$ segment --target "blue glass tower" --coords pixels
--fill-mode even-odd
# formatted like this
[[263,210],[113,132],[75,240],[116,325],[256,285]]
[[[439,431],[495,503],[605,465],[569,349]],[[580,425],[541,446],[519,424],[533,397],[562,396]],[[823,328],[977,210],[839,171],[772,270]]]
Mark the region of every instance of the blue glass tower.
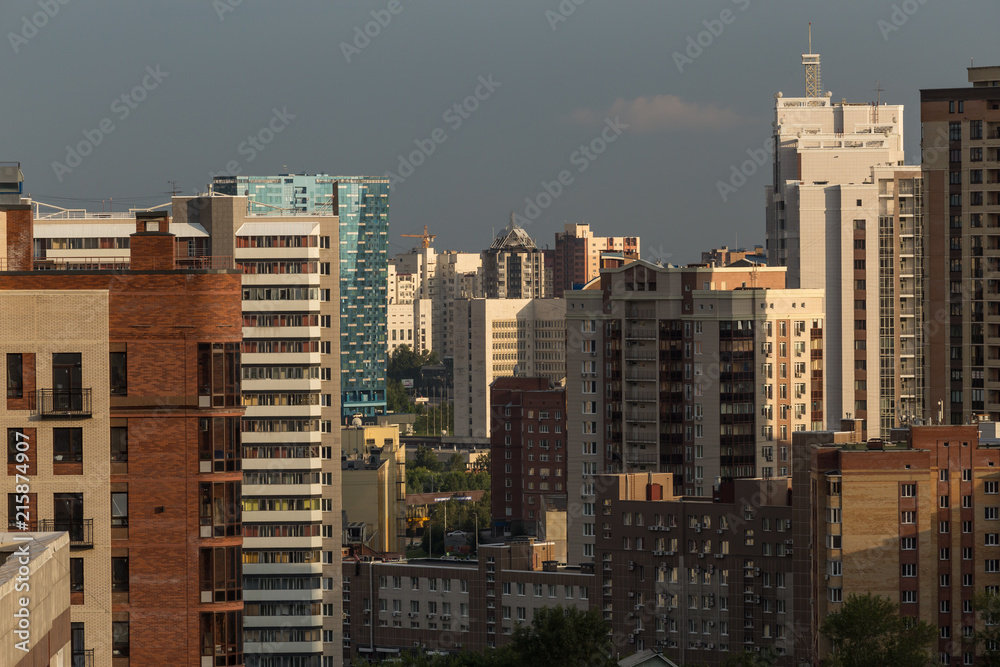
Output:
[[341,408],[342,421],[349,424],[354,415],[372,416],[386,411],[387,323],[387,285],[389,190],[387,178],[379,177],[283,174],[274,176],[222,176],[214,178],[213,189],[220,194],[249,197],[249,213],[274,216],[289,215],[339,215],[339,244]]

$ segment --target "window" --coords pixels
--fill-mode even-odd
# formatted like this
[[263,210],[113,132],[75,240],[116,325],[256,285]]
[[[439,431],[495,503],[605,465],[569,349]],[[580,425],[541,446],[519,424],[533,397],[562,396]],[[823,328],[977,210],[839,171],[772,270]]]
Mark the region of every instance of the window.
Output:
[[987,494],[997,494],[1000,490],[998,490],[998,486],[1000,486],[1000,482],[996,481],[986,481],[984,484],[984,492]]
[[129,589],[129,560],[127,556],[125,557],[112,557],[111,562],[112,592],[127,592]]
[[914,497],[916,494],[916,484],[901,484],[901,497]]
[[127,427],[111,427],[110,431],[111,435],[111,462],[128,462]]
[[110,352],[110,387],[111,395],[116,396],[127,396],[127,359],[126,352],[123,351],[119,352]]
[[129,657],[129,621],[112,621],[112,657]]
[[84,559],[80,558],[70,558],[70,587],[71,593],[82,593],[84,590]]
[[984,508],[984,516],[985,520],[997,520],[1000,515],[1000,509],[996,506],[988,506]]
[[917,564],[901,564],[901,577],[917,577]]
[[83,428],[53,428],[53,454],[54,462],[59,463],[82,463],[83,458],[82,445],[82,440]]
[[112,506],[112,526],[116,526],[123,527],[128,526],[128,492],[115,492],[111,494]]
[[843,601],[843,593],[842,588],[828,588],[828,601],[838,603]]
[[71,542],[82,542],[84,538],[83,493],[54,493],[53,497],[55,531],[68,531]]
[[916,521],[916,511],[901,511],[901,524],[914,524]]
[[21,354],[15,354],[11,353],[6,355],[7,367],[7,399],[16,399],[23,398],[24,385],[23,382],[23,358]]
[[901,550],[916,550],[917,546],[917,541],[915,537],[905,537],[901,539]]

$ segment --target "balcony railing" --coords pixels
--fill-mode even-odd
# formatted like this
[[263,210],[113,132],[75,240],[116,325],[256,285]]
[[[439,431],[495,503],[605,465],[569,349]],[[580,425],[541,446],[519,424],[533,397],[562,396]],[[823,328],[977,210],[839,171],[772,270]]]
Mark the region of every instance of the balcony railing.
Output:
[[84,650],[73,650],[71,654],[72,658],[71,663],[71,667],[93,667],[94,663],[94,649],[86,649]]
[[92,413],[92,392],[91,388],[66,390],[62,389],[37,389],[34,410],[41,418],[90,417]]
[[93,519],[84,519],[78,522],[67,521],[63,520],[44,519],[39,522],[39,532],[69,532],[70,548],[89,548],[93,547]]

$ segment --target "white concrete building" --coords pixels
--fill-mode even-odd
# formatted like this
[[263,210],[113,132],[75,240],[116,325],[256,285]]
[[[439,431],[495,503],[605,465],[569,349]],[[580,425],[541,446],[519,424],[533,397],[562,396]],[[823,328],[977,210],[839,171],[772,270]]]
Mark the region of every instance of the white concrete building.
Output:
[[[830,97],[785,97],[779,92],[775,97],[774,144],[774,183],[767,188],[767,252],[771,266],[786,266],[788,288],[817,288],[826,292],[828,352],[826,370],[828,417],[835,420],[848,416],[865,419],[870,436],[884,434],[910,416],[920,416],[923,392],[920,333],[922,286],[922,251],[919,239],[922,234],[920,167],[904,166],[903,105],[833,103]],[[879,339],[894,341],[889,349]]]
[[565,301],[561,299],[470,299],[455,302],[456,324],[454,373],[455,383],[455,435],[461,437],[490,437],[490,386],[495,378],[515,376],[546,377],[556,384],[561,384],[566,376],[565,355]]
[[[451,357],[453,353],[454,319],[455,300],[482,296],[480,272],[481,260],[479,254],[448,251],[438,254],[434,248],[415,248],[409,252],[398,254],[389,261],[389,320],[395,321],[396,339],[392,339],[394,326],[390,324],[389,353],[404,342],[414,349],[418,349],[410,340],[425,339],[419,349],[437,351],[441,358]],[[425,302],[409,311],[392,305],[414,304],[418,301]],[[407,326],[411,327],[401,334],[399,332]]]

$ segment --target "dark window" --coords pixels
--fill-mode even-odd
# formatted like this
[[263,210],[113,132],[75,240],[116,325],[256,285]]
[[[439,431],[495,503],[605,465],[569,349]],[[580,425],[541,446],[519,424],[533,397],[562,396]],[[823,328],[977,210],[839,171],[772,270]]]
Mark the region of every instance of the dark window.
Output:
[[7,354],[7,398],[23,398],[23,359],[21,354]]
[[112,557],[112,568],[111,572],[112,578],[112,592],[127,592],[129,589],[129,561],[128,557]]
[[[8,428],[7,431],[7,464],[28,463],[30,444],[26,436],[21,429],[15,428]],[[24,454],[19,460],[17,455],[19,452]]]
[[220,482],[216,483],[200,483],[200,522],[202,527],[211,527],[211,537],[237,536],[241,534],[241,485],[237,482]]
[[949,122],[949,141],[961,141],[961,122]]
[[111,462],[128,462],[128,431],[127,427],[111,427]]
[[70,558],[70,578],[71,592],[84,592],[84,562],[82,558]]
[[127,395],[127,357],[126,352],[110,352],[110,377],[111,395],[119,396],[123,396]]
[[54,522],[56,531],[68,531],[71,542],[79,542],[84,540],[83,522],[83,493],[54,493]]
[[241,467],[241,442],[240,419],[229,417],[201,418],[199,432],[199,457],[201,461],[212,462],[212,470],[204,472],[226,472],[239,471]]
[[129,657],[129,621],[114,621],[112,624],[112,657]]
[[198,392],[200,397],[208,397],[212,407],[235,406],[241,403],[240,372],[240,347],[238,343],[198,343]]
[[52,356],[53,410],[82,410],[83,406],[82,377],[82,355],[78,353],[54,353]]
[[204,548],[200,550],[201,570],[201,581],[200,590],[213,593],[214,602],[237,601],[241,599],[242,572],[241,563],[241,550],[237,547],[226,547]]
[[114,492],[111,494],[112,508],[112,526],[118,526],[123,527],[128,526],[128,492]]
[[81,622],[73,622],[71,625],[71,651],[73,655],[73,667],[85,665],[85,625]]
[[60,463],[81,463],[83,459],[82,450],[82,428],[53,428],[53,457],[55,462]]

